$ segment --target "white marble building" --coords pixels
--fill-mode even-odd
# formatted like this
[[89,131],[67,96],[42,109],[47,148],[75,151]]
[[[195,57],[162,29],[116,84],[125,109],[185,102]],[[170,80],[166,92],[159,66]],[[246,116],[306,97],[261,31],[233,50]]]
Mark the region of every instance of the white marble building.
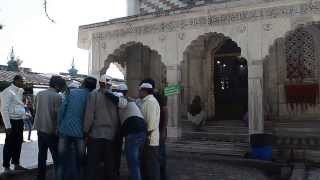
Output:
[[[315,134],[320,133],[312,126],[320,121],[319,90],[318,86],[320,79],[319,47],[320,39],[320,0],[165,0],[128,0],[128,17],[116,19],[104,22],[80,26],[79,30],[78,47],[88,50],[90,55],[89,62],[90,74],[97,76],[105,72],[110,63],[117,63],[124,74],[129,85],[131,95],[135,95],[138,82],[144,78],[151,77],[155,79],[160,90],[171,84],[181,84],[183,88],[181,94],[168,97],[169,115],[169,125],[168,132],[170,137],[180,137],[183,130],[180,119],[185,117],[187,106],[195,95],[199,95],[202,99],[207,116],[211,118],[226,116],[225,111],[234,108],[236,114],[240,112],[240,106],[248,108],[249,116],[249,125],[248,134],[264,132],[265,120],[275,123],[273,132],[277,132],[277,125],[284,121],[287,129],[292,126],[293,130]],[[244,69],[242,76],[240,71],[230,70],[219,70],[219,65],[222,61],[226,67],[238,65]],[[223,89],[232,89],[233,94],[230,95],[229,103],[223,103],[223,97],[228,97]],[[239,104],[235,92],[247,91],[241,95],[248,99]],[[245,81],[231,78],[229,72],[236,73],[237,77],[245,77]],[[244,82],[241,86],[235,82]],[[296,130],[295,126],[304,128]],[[227,118],[242,118],[239,116]],[[300,98],[294,98],[296,94]]]

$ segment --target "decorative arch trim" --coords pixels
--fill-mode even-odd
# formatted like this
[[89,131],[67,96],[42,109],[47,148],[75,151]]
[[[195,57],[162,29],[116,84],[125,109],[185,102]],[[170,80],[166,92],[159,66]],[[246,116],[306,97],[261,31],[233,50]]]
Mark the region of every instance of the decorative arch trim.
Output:
[[[125,67],[125,62],[120,59],[126,58],[123,56],[128,48],[133,46],[138,45],[142,46],[142,47],[150,49],[151,51],[156,53],[156,55],[162,57],[157,50],[153,49],[150,46],[146,45],[145,45],[141,42],[135,41],[131,41],[121,45],[110,54],[108,56],[104,61],[104,67],[100,70],[100,74],[104,74],[106,72],[110,65],[110,63],[115,62],[119,64],[123,67]],[[162,61],[162,58],[160,58],[162,63],[164,64],[166,63]]]

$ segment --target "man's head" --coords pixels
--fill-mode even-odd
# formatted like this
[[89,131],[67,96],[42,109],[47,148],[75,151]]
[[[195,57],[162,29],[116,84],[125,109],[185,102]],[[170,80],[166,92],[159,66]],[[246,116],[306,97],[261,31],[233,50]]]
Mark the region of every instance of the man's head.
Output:
[[153,94],[153,86],[151,84],[147,83],[144,83],[140,85],[139,90],[139,97],[142,99],[149,95]]
[[84,88],[88,89],[90,91],[94,91],[92,90],[96,89],[97,80],[95,78],[91,77],[86,77],[88,78],[85,78],[81,86]]
[[13,83],[16,87],[23,88],[24,86],[24,78],[20,75],[16,75],[13,79]]
[[111,89],[112,87],[112,78],[111,78],[107,76],[106,81],[106,87],[107,89]]
[[111,78],[106,75],[101,75],[99,81],[99,85],[101,89],[110,89],[111,85],[112,86],[111,82]]
[[65,90],[66,88],[66,81],[60,76],[52,76],[50,80],[49,85],[50,87],[55,89],[57,92],[61,92]]
[[128,91],[128,88],[126,84],[120,84],[117,88],[117,92],[119,92],[123,94],[123,96],[126,96]]
[[142,80],[139,85],[140,86],[144,83],[148,83],[152,85],[153,89],[155,89],[156,88],[155,83],[155,81],[151,78],[147,78],[143,80]]

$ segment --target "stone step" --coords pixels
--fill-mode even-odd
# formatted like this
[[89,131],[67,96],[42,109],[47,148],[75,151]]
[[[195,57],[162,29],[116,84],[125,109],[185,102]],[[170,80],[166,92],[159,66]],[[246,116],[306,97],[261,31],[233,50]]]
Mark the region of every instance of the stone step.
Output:
[[[224,129],[241,129],[239,130],[243,129],[247,129],[249,128],[245,126],[229,125],[230,126],[222,125],[216,125],[206,124],[202,127],[209,128],[215,128],[219,129],[217,128]],[[182,126],[180,127],[187,127],[185,128],[192,127],[193,127],[193,124],[189,123],[185,123],[180,125]]]
[[[182,136],[184,139],[193,140],[206,140],[222,142],[233,142],[231,143],[239,142],[248,143],[249,139],[249,135],[248,128],[244,122],[240,120],[236,120],[216,121],[207,121],[206,125],[200,130],[196,130],[190,121],[185,120],[181,122],[182,132]],[[266,129],[265,127],[265,133],[272,133],[272,128],[267,127]]]
[[167,143],[168,149],[171,151],[185,153],[207,154],[226,155],[239,156],[243,156],[247,153],[249,148],[247,143],[230,143],[214,141],[197,141],[187,140],[183,139],[185,140],[180,140],[176,142],[172,143]]
[[197,130],[194,129],[194,127],[190,121],[183,121],[182,124],[182,136],[184,139],[193,140],[208,140],[222,142],[243,142],[247,143],[248,141],[248,129],[242,121],[238,120],[232,120],[228,121],[207,121],[206,125],[203,127],[201,131]]
[[[241,127],[246,127],[246,124],[242,121],[206,121],[206,125],[209,126],[223,126],[230,127],[228,126]],[[188,120],[183,120],[179,122],[182,124],[190,124],[192,123]]]
[[182,137],[186,139],[196,139],[209,140],[227,142],[248,142],[248,133],[241,133],[223,132],[216,132],[198,131],[182,131]]
[[204,133],[218,133],[222,134],[224,133],[241,134],[248,134],[248,129],[242,129],[244,130],[238,129],[240,130],[234,129],[229,129],[217,128],[213,128],[204,127],[201,131],[197,130],[196,130],[193,128],[183,128],[182,130],[182,134],[183,132],[187,132]]
[[[237,121],[233,122],[226,123],[220,122],[213,122],[207,121],[204,127],[204,128],[209,129],[213,129],[211,130],[218,129],[233,130],[248,131],[248,129],[247,125],[243,122],[242,121],[238,122]],[[192,123],[189,121],[182,121],[181,123],[181,127],[184,128],[188,128],[193,127]],[[266,129],[264,130],[268,130],[268,131],[273,129],[273,126],[269,123],[270,124],[266,124],[264,128]]]
[[320,123],[319,122],[315,123],[296,123],[292,122],[294,123],[274,123],[274,125],[272,126],[279,128],[311,128],[320,127]]

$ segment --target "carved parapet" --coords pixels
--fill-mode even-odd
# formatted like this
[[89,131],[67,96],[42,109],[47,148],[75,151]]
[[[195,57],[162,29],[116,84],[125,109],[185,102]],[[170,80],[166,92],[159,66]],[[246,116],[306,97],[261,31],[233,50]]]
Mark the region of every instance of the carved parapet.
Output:
[[[193,29],[207,27],[211,27],[253,21],[259,21],[263,20],[279,18],[290,17],[301,15],[312,14],[316,14],[320,13],[320,4],[319,0],[314,2],[308,2],[299,4],[287,5],[272,7],[256,9],[252,9],[239,11],[235,11],[230,13],[216,14],[212,14],[208,15],[170,21],[166,21],[158,23],[150,23],[142,25],[136,25],[133,23],[128,26],[123,26],[124,22],[135,22],[130,18],[126,19],[122,19],[118,22],[115,20],[111,22],[106,22],[97,24],[93,24],[79,27],[84,30],[92,28],[103,27],[108,26],[112,24],[118,24],[122,26],[117,29],[109,31],[94,33],[93,35],[93,39],[109,39],[122,38],[128,36],[143,36],[149,34],[155,34],[173,32],[177,32],[184,31],[188,29]],[[270,27],[268,25],[264,27],[268,30]],[[140,21],[138,18],[136,22]]]

